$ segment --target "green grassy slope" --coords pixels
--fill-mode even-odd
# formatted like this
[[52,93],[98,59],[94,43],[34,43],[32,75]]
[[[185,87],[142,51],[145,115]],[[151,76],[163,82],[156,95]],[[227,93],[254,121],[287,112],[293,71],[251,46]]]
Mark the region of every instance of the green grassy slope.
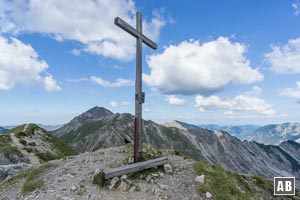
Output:
[[[14,133],[17,138],[18,138],[20,143],[24,145],[24,149],[28,152],[34,152],[36,156],[38,156],[40,160],[45,161],[47,161],[61,158],[66,156],[73,155],[77,154],[77,152],[67,145],[61,142],[55,137],[49,133],[44,129],[35,124],[29,124],[24,132],[24,129],[25,125],[22,125],[14,128],[5,133],[6,134],[1,135],[0,142],[1,146],[0,151],[1,153],[1,149],[6,149],[12,151],[17,151],[15,147],[11,147],[10,144],[11,140],[9,134]],[[42,139],[41,144],[44,143],[48,143],[52,149],[53,151],[40,151],[38,146],[37,146],[36,142],[31,142],[32,138],[41,138]],[[37,137],[36,133],[40,135]],[[54,150],[57,153],[53,153]]]
[[[204,184],[198,186],[199,193],[204,195],[206,192],[210,192],[215,200],[257,200],[262,199],[267,200],[276,199],[273,193],[273,182],[261,176],[242,175],[223,169],[220,165],[210,164],[205,161],[199,161],[194,163],[194,168],[197,175],[205,175],[205,180]],[[300,194],[298,189],[296,196],[283,196],[277,197],[280,199],[299,199]]]

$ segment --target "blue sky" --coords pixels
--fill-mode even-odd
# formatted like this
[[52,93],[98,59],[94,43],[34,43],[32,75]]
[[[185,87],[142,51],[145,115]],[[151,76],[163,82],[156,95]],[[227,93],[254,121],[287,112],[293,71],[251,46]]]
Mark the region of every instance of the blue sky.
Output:
[[70,1],[66,0],[32,1],[0,0],[0,125],[10,125],[31,122],[47,124],[63,124],[79,114],[96,105],[121,113],[125,112],[134,113],[135,45],[135,40],[125,32],[114,25],[113,20],[118,16],[134,26],[135,22],[135,11],[143,12],[143,32],[158,44],[158,50],[153,50],[143,45],[143,89],[146,93],[146,102],[143,106],[143,117],[161,123],[173,120],[179,120],[196,124],[218,124],[222,125],[255,124],[263,125],[272,123],[299,122],[300,80],[300,1],[292,0],[240,1],[236,0],[224,1],[198,1],[144,0],[140,1],[122,0],[111,1],[105,0]]

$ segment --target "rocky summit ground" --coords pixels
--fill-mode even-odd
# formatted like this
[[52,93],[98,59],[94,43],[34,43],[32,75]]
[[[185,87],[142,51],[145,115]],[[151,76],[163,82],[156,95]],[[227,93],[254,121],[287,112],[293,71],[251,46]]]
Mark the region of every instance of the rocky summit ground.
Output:
[[194,170],[193,165],[194,161],[165,152],[162,153],[168,156],[174,173],[168,173],[160,171],[156,171],[146,175],[142,173],[135,177],[128,177],[124,176],[117,180],[109,180],[105,186],[99,186],[93,183],[93,178],[96,172],[105,169],[115,167],[122,165],[130,160],[132,155],[132,149],[129,145],[125,146],[102,149],[95,152],[88,152],[75,156],[71,156],[58,160],[51,161],[38,167],[34,170],[30,170],[22,173],[11,180],[5,182],[0,185],[0,200],[31,200],[35,199],[44,200],[82,200],[86,199],[97,200],[140,199],[138,200],[165,199],[183,200],[194,199],[202,199],[197,193],[197,185],[194,180],[196,176]]

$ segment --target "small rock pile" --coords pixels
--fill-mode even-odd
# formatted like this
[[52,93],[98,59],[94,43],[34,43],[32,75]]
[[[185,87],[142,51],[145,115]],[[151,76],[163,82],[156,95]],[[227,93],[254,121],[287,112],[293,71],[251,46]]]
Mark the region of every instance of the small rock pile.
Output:
[[4,180],[7,180],[11,178],[15,175],[19,173],[21,171],[29,167],[31,167],[31,165],[26,163],[18,163],[16,164],[0,165],[0,182]]
[[[165,191],[168,190],[168,186],[163,184],[159,183],[159,179],[164,179],[165,175],[162,171],[158,171],[147,175],[141,174],[140,175],[137,179],[131,179],[131,177],[126,175],[122,175],[121,177],[115,177],[109,180],[109,185],[108,183],[107,188],[110,190],[118,190],[123,192],[127,192],[127,191],[131,192],[138,191],[144,192],[148,192],[152,193],[155,197],[157,197],[161,199],[168,199],[168,196]],[[173,172],[172,167],[169,163],[164,166],[165,173],[170,174],[174,173]]]

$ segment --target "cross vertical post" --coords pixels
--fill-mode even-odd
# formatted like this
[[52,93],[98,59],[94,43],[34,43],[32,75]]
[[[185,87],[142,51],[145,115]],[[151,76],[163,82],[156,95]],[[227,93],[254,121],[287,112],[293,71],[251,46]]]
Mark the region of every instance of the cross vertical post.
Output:
[[143,128],[142,121],[142,102],[144,104],[145,94],[142,90],[142,42],[153,49],[157,49],[157,45],[152,41],[144,35],[142,33],[142,15],[139,11],[136,14],[136,29],[118,17],[115,18],[115,24],[136,38],[136,68],[135,91],[135,109],[134,132],[134,162],[140,162],[142,157],[142,132]]
[[[143,104],[142,97],[142,48],[142,40],[139,36],[137,39],[136,37],[136,73],[135,88],[136,92],[135,103],[135,118],[134,139],[135,139],[134,146],[134,162],[141,162],[142,152],[142,102]],[[136,12],[136,28],[138,33],[141,34],[142,32],[142,17],[140,12]]]

